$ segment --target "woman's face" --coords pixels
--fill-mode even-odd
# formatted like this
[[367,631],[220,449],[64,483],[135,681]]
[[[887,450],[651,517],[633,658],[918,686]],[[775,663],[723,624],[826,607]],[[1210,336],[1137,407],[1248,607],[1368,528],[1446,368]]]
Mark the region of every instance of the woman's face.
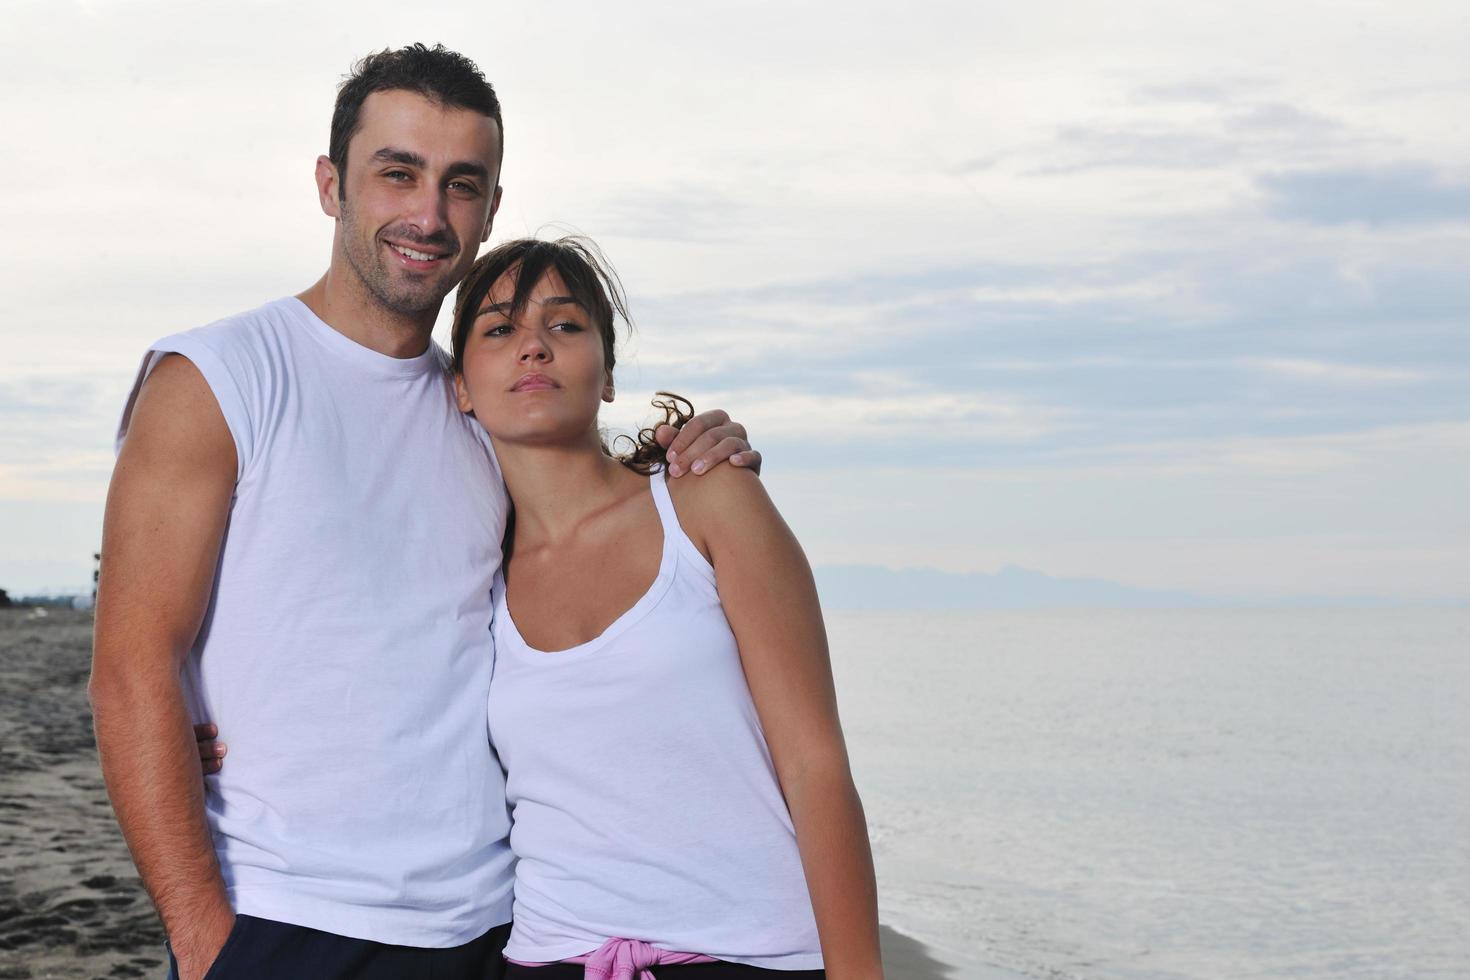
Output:
[[553,268],[536,284],[523,311],[512,321],[510,311],[518,269],[503,274],[490,288],[466,334],[462,374],[455,380],[460,409],[473,414],[488,433],[500,441],[536,444],[566,443],[595,436],[599,403],[613,400],[612,378],[605,366],[602,336],[585,308],[573,298],[559,274]]

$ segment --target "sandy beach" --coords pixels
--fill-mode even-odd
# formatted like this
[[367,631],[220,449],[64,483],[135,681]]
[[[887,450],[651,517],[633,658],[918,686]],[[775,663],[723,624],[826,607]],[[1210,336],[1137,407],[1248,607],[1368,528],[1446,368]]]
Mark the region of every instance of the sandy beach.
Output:
[[98,768],[85,689],[89,668],[92,622],[91,613],[56,610],[0,609],[0,856],[0,978],[162,977],[167,970],[160,927],[115,824]]
[[[89,671],[92,613],[63,610],[0,609],[0,979],[163,977],[166,971],[162,932],[115,823],[98,767],[85,688]],[[883,938],[888,975],[897,980],[943,980],[950,970],[917,941],[885,927]]]

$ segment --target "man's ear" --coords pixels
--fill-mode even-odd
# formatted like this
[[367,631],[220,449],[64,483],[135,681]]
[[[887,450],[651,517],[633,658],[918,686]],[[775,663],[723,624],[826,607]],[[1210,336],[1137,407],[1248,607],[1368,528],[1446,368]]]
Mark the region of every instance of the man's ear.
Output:
[[497,185],[493,193],[490,212],[487,218],[482,237],[482,243],[486,242],[490,237],[494,219],[497,213],[501,203],[503,187]]
[[320,206],[325,214],[336,219],[340,218],[340,175],[329,157],[322,155],[317,158],[315,169],[315,180],[318,192]]
[[473,407],[464,380],[463,375],[457,373],[454,378],[457,405],[462,413],[473,416]]

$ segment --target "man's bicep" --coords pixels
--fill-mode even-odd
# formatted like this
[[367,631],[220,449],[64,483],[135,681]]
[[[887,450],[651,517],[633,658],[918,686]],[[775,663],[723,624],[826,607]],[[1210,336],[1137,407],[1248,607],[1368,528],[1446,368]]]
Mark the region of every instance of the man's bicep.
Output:
[[98,657],[105,657],[115,651],[146,656],[145,647],[158,652],[158,645],[139,642],[148,637],[166,640],[165,649],[180,657],[196,634],[208,602],[235,481],[237,451],[222,412],[203,376],[189,360],[176,355],[163,358],[145,381],[134,405],[109,490],[104,526],[102,569],[98,600]]

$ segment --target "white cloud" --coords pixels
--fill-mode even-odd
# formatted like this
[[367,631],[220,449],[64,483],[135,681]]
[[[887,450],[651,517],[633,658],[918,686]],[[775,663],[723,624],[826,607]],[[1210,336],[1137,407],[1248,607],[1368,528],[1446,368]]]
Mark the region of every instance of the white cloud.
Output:
[[[1011,401],[979,393],[960,393],[928,389],[912,381],[877,377],[857,380],[856,390],[845,394],[804,391],[790,387],[744,389],[737,392],[713,390],[686,393],[700,407],[726,407],[747,427],[758,445],[763,437],[791,441],[869,443],[875,447],[908,441],[981,440],[1006,443],[1033,440],[1074,426],[1066,410]],[[637,426],[651,392],[620,396],[629,407],[618,413],[605,412],[608,423],[625,430]]]
[[1265,478],[1317,475],[1359,467],[1392,471],[1391,460],[1399,454],[1417,454],[1429,459],[1442,454],[1470,458],[1470,421],[1380,427],[1318,435],[1171,440],[1132,444],[1120,443],[1089,448],[1058,450],[1051,457],[1075,466],[1074,475],[1080,478],[1121,474],[1190,475],[1206,476],[1231,474]]
[[1310,381],[1318,381],[1348,385],[1376,385],[1413,383],[1429,378],[1428,372],[1395,368],[1376,367],[1287,358],[1246,358],[1239,361],[1245,366],[1268,373]]

